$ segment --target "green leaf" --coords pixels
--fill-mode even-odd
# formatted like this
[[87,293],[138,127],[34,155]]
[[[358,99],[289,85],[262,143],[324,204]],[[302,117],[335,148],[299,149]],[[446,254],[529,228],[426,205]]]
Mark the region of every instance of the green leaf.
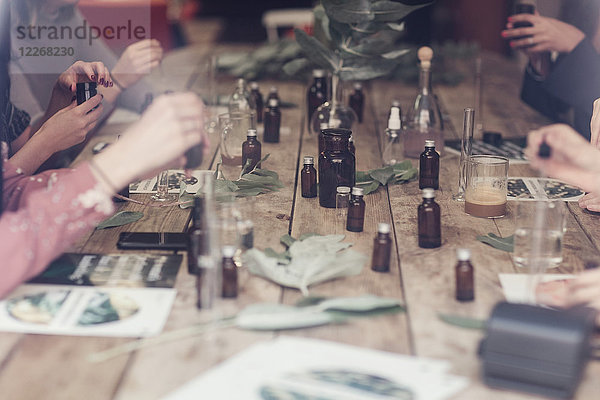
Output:
[[330,18],[345,23],[360,23],[372,21],[390,22],[394,22],[402,19],[412,12],[420,8],[430,5],[431,3],[412,5],[408,5],[398,2],[385,0],[372,2],[365,0],[322,0],[322,4]]
[[121,226],[137,221],[145,215],[141,212],[121,211],[101,222],[95,229],[103,229]]
[[369,174],[368,172],[362,171],[356,171],[356,182],[357,184],[362,183],[370,182],[373,180]]
[[179,197],[179,201],[180,205],[178,206],[182,209],[185,209],[193,207],[193,203],[194,195],[187,193],[181,193]]
[[394,176],[394,170],[392,166],[388,166],[388,167],[373,170],[369,171],[369,175],[374,179],[383,185],[386,185],[391,177]]
[[364,192],[364,195],[367,195],[371,193],[376,191],[380,186],[379,182],[375,180],[372,180],[371,182],[364,184],[357,184],[358,187],[363,188]]
[[280,236],[280,241],[282,244],[288,248],[295,242],[296,242],[296,239],[291,236],[292,235],[287,234]]
[[438,313],[438,318],[444,322],[450,325],[468,329],[480,330],[484,330],[486,326],[487,320],[475,319],[473,318],[454,315],[441,313]]
[[334,53],[328,49],[320,42],[313,37],[310,36],[303,31],[296,28],[294,31],[298,43],[301,47],[306,57],[323,68],[337,70],[339,63],[339,57]]
[[395,22],[401,20],[411,13],[416,10],[433,4],[433,2],[425,3],[424,4],[410,5],[404,4],[396,1],[382,0],[372,3],[371,11],[376,21],[389,22]]
[[396,59],[405,55],[409,53],[410,51],[410,49],[399,49],[401,50],[397,50],[382,54],[381,56],[384,58],[389,59]]
[[392,165],[393,168],[396,173],[407,170],[412,169],[412,163],[410,160],[406,160],[399,163]]
[[377,78],[388,74],[397,66],[398,62],[395,60],[391,60],[380,57],[372,56],[367,57],[350,57],[344,58],[344,62],[343,66],[339,71],[340,78],[345,81],[362,80],[367,80]]
[[295,303],[296,307],[305,307],[317,305],[322,302],[328,299],[329,299],[329,297],[319,296],[307,296],[302,298],[297,302]]
[[341,311],[362,313],[376,310],[377,309],[381,309],[395,307],[401,307],[402,305],[398,300],[390,298],[385,298],[372,295],[363,295],[365,296],[351,297],[342,297],[329,299],[325,300],[318,304],[318,308],[323,311]]
[[486,235],[477,236],[476,239],[479,241],[489,245],[499,250],[507,252],[514,252],[514,235],[509,236],[505,238],[498,236],[493,233],[489,233]]
[[265,255],[269,257],[278,259],[281,262],[288,263],[291,257],[290,256],[288,251],[286,251],[279,253],[274,250],[271,248],[266,248],[264,251]]
[[300,58],[288,62],[283,65],[283,70],[287,75],[292,76],[299,74],[310,67],[310,62],[305,58]]
[[326,325],[336,321],[335,317],[323,312],[320,312],[306,308],[300,308],[279,304],[256,304],[248,307],[239,313],[236,318],[236,326],[241,329],[250,330],[281,330],[298,329]]
[[305,233],[301,235],[300,236],[298,240],[302,241],[311,237],[316,236],[323,236],[321,235],[316,233],[310,232],[309,233]]

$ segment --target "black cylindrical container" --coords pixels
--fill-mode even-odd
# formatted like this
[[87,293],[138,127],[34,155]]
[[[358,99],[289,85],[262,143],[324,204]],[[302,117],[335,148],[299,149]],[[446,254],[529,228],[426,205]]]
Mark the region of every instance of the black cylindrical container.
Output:
[[94,82],[85,82],[81,83],[76,83],[76,90],[77,104],[80,105],[86,101],[93,97],[97,94],[97,84]]

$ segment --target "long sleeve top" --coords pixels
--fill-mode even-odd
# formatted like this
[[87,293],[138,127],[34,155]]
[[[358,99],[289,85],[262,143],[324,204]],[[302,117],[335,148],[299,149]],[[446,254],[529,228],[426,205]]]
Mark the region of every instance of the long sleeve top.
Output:
[[[592,113],[594,100],[600,97],[600,56],[589,39],[584,38],[571,53],[561,55],[553,65],[550,74],[544,79],[537,79],[528,68],[525,74],[520,98],[532,107],[556,122],[570,122],[576,130],[586,138],[590,139],[590,120]],[[570,108],[573,112],[572,122],[564,119]]]
[[[101,221],[114,212],[114,206],[109,195],[101,189],[90,169],[89,165],[85,163],[74,169],[47,171],[38,175],[26,176],[6,159],[7,152],[3,151],[4,160],[3,171],[4,188],[3,193],[4,212],[0,218],[0,290],[0,297],[4,297],[22,282],[38,274],[54,259],[66,250],[77,238],[90,231]],[[3,143],[3,150],[7,147]]]

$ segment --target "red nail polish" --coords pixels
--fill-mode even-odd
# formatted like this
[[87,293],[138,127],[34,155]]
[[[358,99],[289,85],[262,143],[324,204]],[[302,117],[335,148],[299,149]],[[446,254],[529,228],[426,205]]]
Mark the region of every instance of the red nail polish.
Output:
[[510,15],[508,18],[508,21],[512,22],[513,20],[513,19]]
[[504,37],[508,36],[507,35],[507,33],[503,31],[502,33],[501,31],[501,36]]

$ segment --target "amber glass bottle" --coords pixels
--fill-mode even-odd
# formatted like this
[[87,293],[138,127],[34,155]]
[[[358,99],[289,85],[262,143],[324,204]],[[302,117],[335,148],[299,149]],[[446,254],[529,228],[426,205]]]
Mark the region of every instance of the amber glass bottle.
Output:
[[204,254],[205,238],[205,232],[203,228],[204,199],[200,197],[194,197],[194,205],[192,213],[192,224],[187,233],[187,248],[188,270],[189,274],[198,274],[199,268],[198,261],[199,263],[199,257]]
[[264,116],[264,134],[263,138],[264,142],[269,143],[278,143],[279,141],[281,120],[281,113],[279,109],[279,101],[273,98],[269,100],[268,107],[265,111]]
[[437,190],[439,187],[439,171],[440,159],[439,155],[435,150],[435,141],[431,140],[425,140],[425,147],[424,151],[420,156],[419,179],[419,189],[430,188]]
[[251,161],[246,169],[247,172],[255,168],[253,167],[261,168],[261,164],[259,162],[261,159],[261,144],[257,137],[257,131],[254,129],[248,129],[247,134],[247,139],[242,145],[242,166],[245,166],[249,159]]
[[280,99],[278,95],[278,91],[277,87],[273,86],[270,89],[269,94],[267,100],[267,102],[272,99],[274,99],[278,100],[279,103]]
[[314,158],[311,156],[304,156],[304,166],[301,172],[301,181],[302,197],[309,198],[313,198],[317,196],[317,172],[314,166]]
[[357,187],[352,187],[352,195],[348,206],[347,219],[347,223],[346,230],[354,232],[363,232],[365,210],[365,203],[363,197],[364,193],[364,189]]
[[235,298],[238,294],[238,278],[237,267],[233,258],[237,249],[233,246],[223,246],[222,271],[222,298]]
[[441,218],[440,207],[435,201],[435,191],[430,188],[422,189],[423,202],[418,208],[418,241],[419,247],[426,248],[436,248],[441,246]]
[[470,301],[474,300],[474,268],[470,261],[471,252],[467,249],[457,249],[457,257],[458,261],[455,268],[456,282],[456,299],[459,301]]
[[378,272],[389,272],[390,268],[390,262],[392,243],[390,235],[390,225],[386,223],[378,223],[378,232],[374,240],[371,270]]
[[319,193],[319,202],[322,207],[335,208],[336,204],[335,198],[336,192],[338,186],[344,186],[353,187],[355,183],[355,157],[348,149],[349,138],[352,132],[348,129],[336,128],[322,130],[324,142],[324,150],[319,154],[318,171]]
[[362,91],[362,84],[358,82],[354,84],[354,92],[350,95],[349,100],[349,106],[353,109],[356,114],[358,118],[358,123],[362,123],[363,119],[364,99],[364,95]]
[[264,103],[262,94],[259,89],[259,86],[257,82],[251,82],[250,85],[251,90],[250,95],[253,99],[255,103],[256,107],[256,112],[257,120],[258,124],[263,122],[263,113]]
[[309,127],[310,125],[311,117],[316,109],[328,100],[328,94],[326,78],[326,74],[324,70],[320,69],[314,69],[313,72],[313,84],[309,88],[307,92],[307,116]]

